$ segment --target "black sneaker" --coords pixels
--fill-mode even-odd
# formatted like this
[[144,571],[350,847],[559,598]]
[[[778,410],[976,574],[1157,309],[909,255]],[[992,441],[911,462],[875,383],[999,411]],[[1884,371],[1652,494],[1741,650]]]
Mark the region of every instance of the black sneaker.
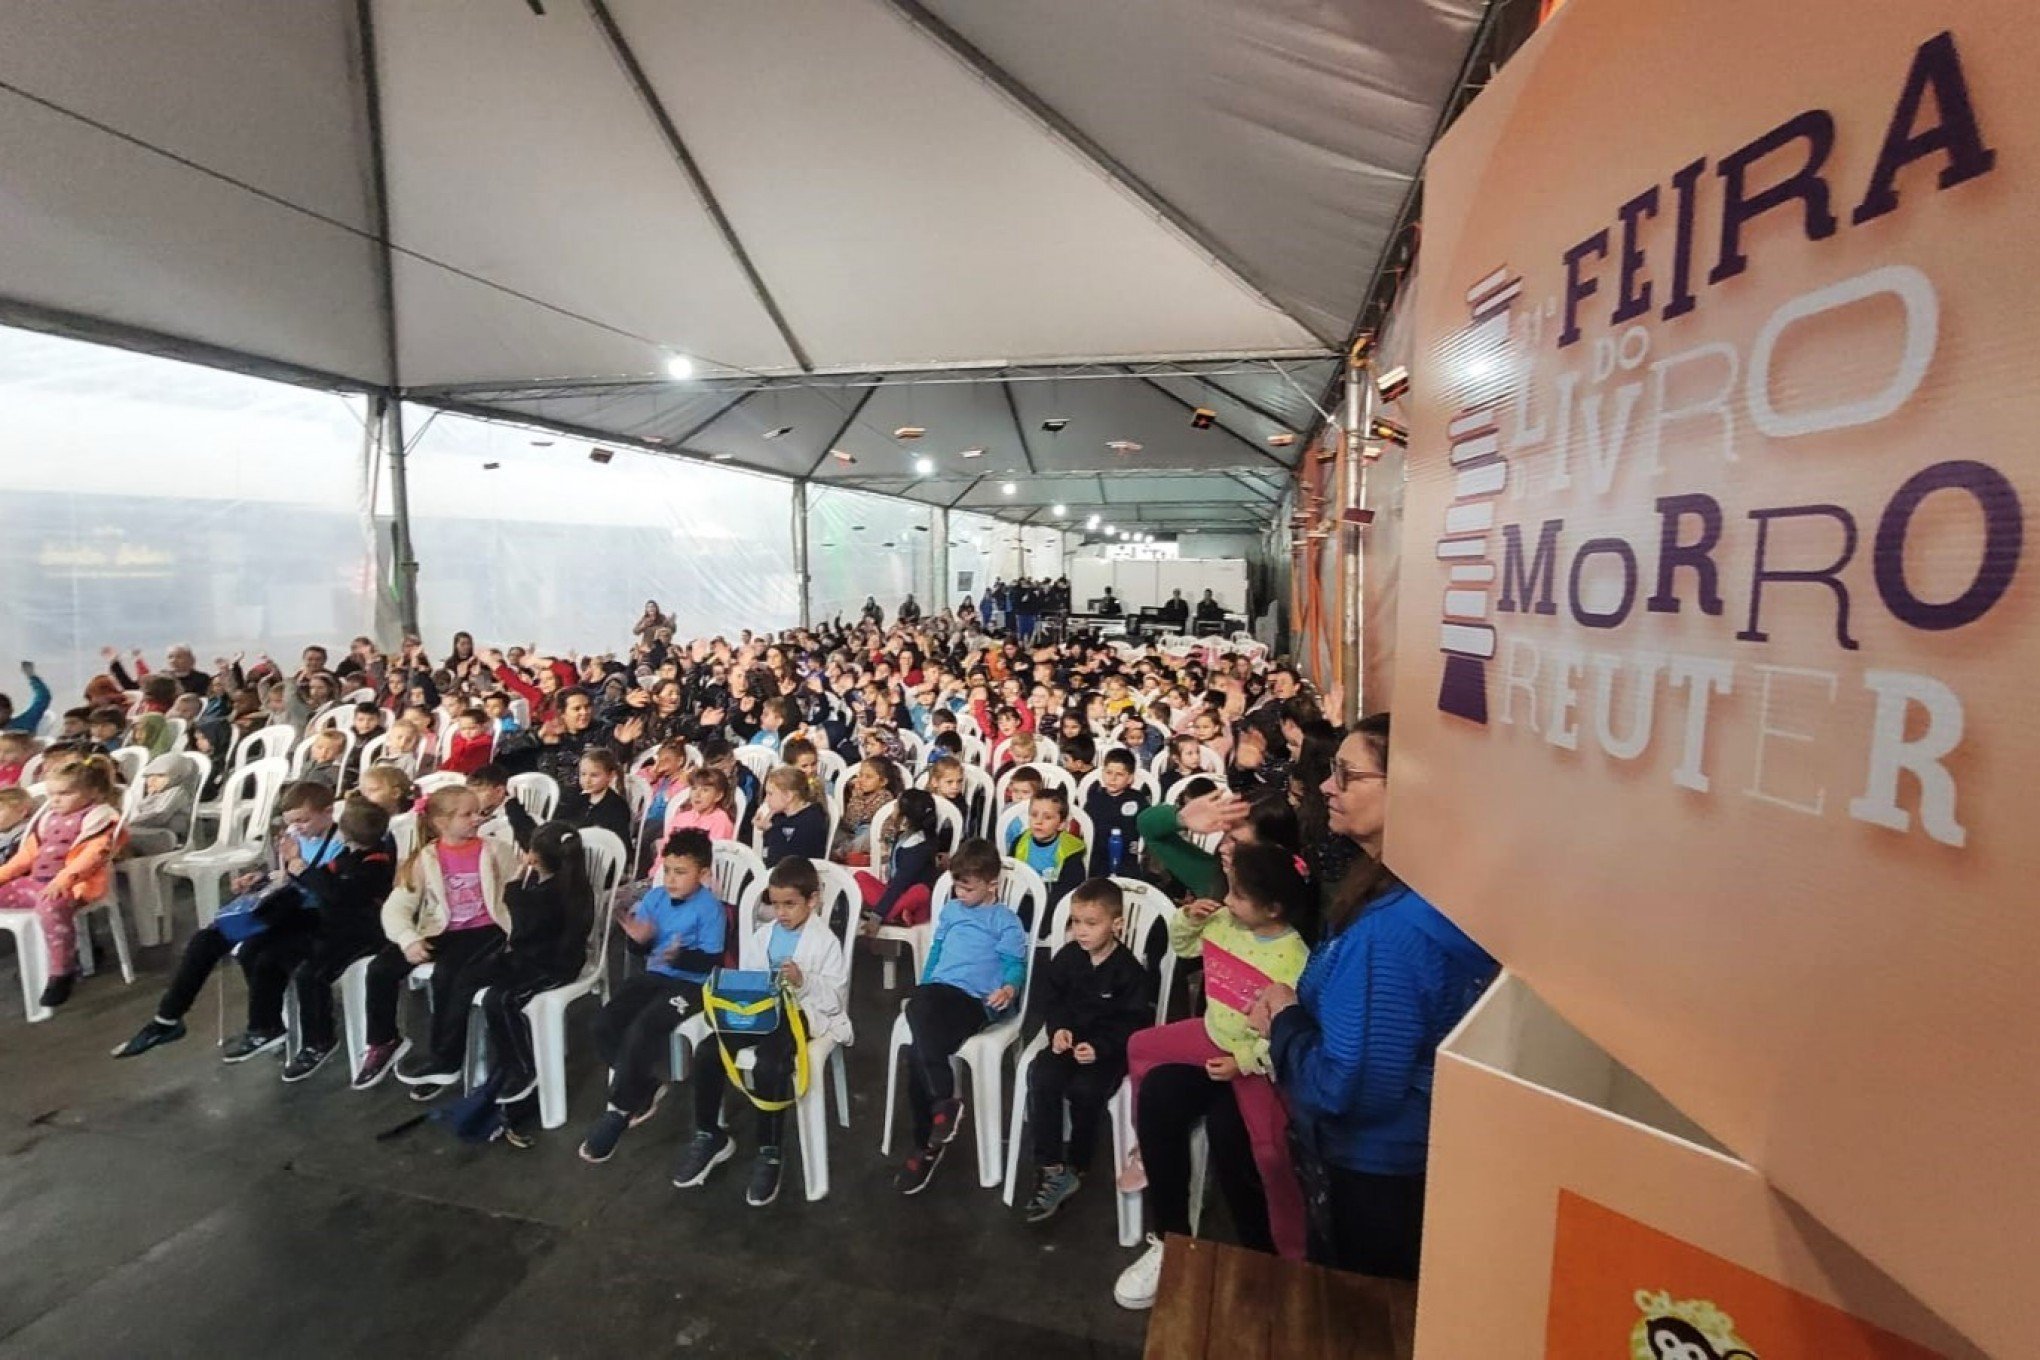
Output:
[[519,1150],[527,1150],[535,1146],[537,1140],[533,1135],[514,1128],[506,1127],[502,1133],[502,1141],[511,1148]]
[[630,1116],[610,1106],[598,1119],[585,1138],[579,1149],[579,1157],[592,1164],[601,1164],[611,1157],[621,1137],[631,1123]]
[[783,1166],[779,1148],[761,1148],[755,1163],[746,1197],[747,1204],[753,1207],[761,1207],[771,1204],[776,1198],[780,1188]]
[[400,1083],[409,1086],[443,1086],[460,1079],[461,1073],[458,1068],[444,1069],[430,1067],[428,1058],[424,1063],[398,1066],[393,1073]]
[[1079,1189],[1080,1179],[1077,1174],[1065,1167],[1041,1170],[1035,1192],[1025,1208],[1024,1220],[1030,1224],[1043,1223],[1054,1216]]
[[668,1089],[664,1084],[655,1088],[651,1101],[643,1111],[629,1117],[628,1127],[635,1128],[651,1119],[665,1098]]
[[282,1072],[282,1080],[287,1083],[299,1082],[309,1077],[321,1067],[334,1052],[333,1045],[319,1046],[308,1045],[300,1048],[297,1054],[286,1062]]
[[287,1036],[282,1032],[266,1033],[249,1030],[226,1042],[221,1054],[223,1061],[230,1064],[237,1064],[284,1045]]
[[463,1078],[459,1071],[448,1073],[435,1073],[427,1074],[410,1083],[410,1098],[415,1102],[429,1102],[446,1091],[458,1087]]
[[733,1139],[719,1130],[705,1130],[696,1133],[681,1157],[672,1178],[672,1183],[678,1188],[695,1188],[705,1183],[713,1169],[733,1156],[735,1149]]
[[962,1100],[957,1096],[936,1102],[931,1115],[931,1143],[946,1146],[955,1138],[964,1118],[964,1108]]
[[409,1040],[401,1039],[380,1044],[371,1044],[365,1049],[360,1067],[352,1078],[351,1088],[358,1091],[372,1088],[389,1074],[399,1059],[409,1052]]
[[513,1073],[507,1073],[496,1097],[497,1104],[505,1105],[514,1104],[531,1096],[539,1087],[539,1077],[534,1073],[527,1077]]
[[155,1047],[182,1039],[187,1033],[187,1028],[181,1020],[164,1021],[158,1018],[152,1018],[131,1039],[110,1051],[113,1057],[122,1058],[138,1056]]
[[62,1006],[69,999],[77,980],[76,974],[59,974],[49,978],[41,995],[39,1004],[45,1008],[56,1008]]
[[907,1195],[917,1194],[927,1186],[946,1148],[946,1143],[932,1142],[911,1155],[895,1177],[895,1188]]

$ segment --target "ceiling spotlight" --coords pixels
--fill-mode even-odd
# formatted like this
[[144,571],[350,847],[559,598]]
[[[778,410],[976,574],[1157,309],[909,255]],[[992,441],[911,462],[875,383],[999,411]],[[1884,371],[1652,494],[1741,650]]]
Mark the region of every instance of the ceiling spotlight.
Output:
[[830,449],[830,456],[838,462],[846,465],[855,463],[855,457],[847,451],[840,448]]
[[1266,442],[1272,447],[1285,448],[1294,444],[1297,438],[1295,433],[1286,431],[1268,436]]
[[481,465],[483,470],[496,470],[501,468],[500,462],[486,462]]
[[1063,504],[1059,503],[1052,506],[1051,512],[1054,517],[1060,518],[1065,516],[1067,512],[1067,507]]
[[1109,536],[1117,536],[1117,529],[1111,524],[1104,525],[1104,533]]
[[1198,407],[1193,410],[1191,424],[1193,428],[1202,430],[1211,428],[1216,418],[1216,411],[1210,408]]
[[548,439],[534,439],[530,441],[532,446],[541,448],[552,447],[555,441]]
[[1069,423],[1069,418],[1063,417],[1044,419],[1041,423],[1041,427],[1045,432],[1054,433],[1059,433],[1066,428]]
[[719,462],[728,462],[734,460],[734,454],[727,452],[720,452],[711,455],[712,461]]
[[691,358],[683,354],[672,354],[665,360],[665,371],[670,380],[685,381],[693,377],[695,373],[695,365]]
[[1016,494],[1017,488],[1016,484],[1010,481],[1002,484],[1000,489],[1002,494],[1008,496],[1012,496]]
[[591,449],[589,456],[592,461],[602,465],[610,462],[614,456],[613,450],[597,447]]
[[960,456],[965,459],[975,459],[981,457],[986,451],[983,447],[965,449],[961,451]]
[[792,433],[795,428],[789,425],[775,428],[764,433],[762,437],[767,440],[775,440]]
[[1131,440],[1118,439],[1107,442],[1106,447],[1115,453],[1124,454],[1142,451],[1143,445]]
[[1406,367],[1399,365],[1376,375],[1376,385],[1380,398],[1385,402],[1396,401],[1407,392],[1409,385],[1409,375]]
[[1087,530],[1095,531],[1099,526],[1101,517],[1096,514],[1092,514],[1087,518],[1085,526]]
[[924,478],[932,475],[935,470],[934,460],[929,457],[923,456],[916,459],[913,466],[917,475]]
[[1400,447],[1408,447],[1408,430],[1403,426],[1386,418],[1376,417],[1370,424],[1368,437],[1395,444]]
[[925,427],[908,425],[897,428],[894,433],[895,438],[902,441],[908,441],[922,438],[926,433]]

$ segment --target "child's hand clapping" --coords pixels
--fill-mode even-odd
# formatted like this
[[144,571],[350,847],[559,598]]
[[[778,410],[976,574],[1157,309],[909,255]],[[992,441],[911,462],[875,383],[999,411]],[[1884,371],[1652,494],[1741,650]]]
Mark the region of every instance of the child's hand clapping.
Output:
[[1079,1064],[1087,1065],[1097,1062],[1097,1053],[1095,1047],[1089,1043],[1078,1043],[1071,1052]]
[[1070,1051],[1074,1046],[1075,1042],[1072,1032],[1067,1029],[1059,1029],[1053,1033],[1051,1041],[1052,1052],[1059,1054]]
[[656,926],[649,920],[638,916],[634,909],[627,908],[618,913],[617,922],[620,929],[635,943],[642,945],[648,945],[656,936]]

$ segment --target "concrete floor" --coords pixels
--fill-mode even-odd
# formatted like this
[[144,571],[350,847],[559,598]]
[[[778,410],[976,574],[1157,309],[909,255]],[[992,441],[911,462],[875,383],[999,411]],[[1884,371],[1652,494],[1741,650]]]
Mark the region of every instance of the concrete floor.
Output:
[[[381,1143],[374,1136],[419,1112],[394,1082],[369,1093],[349,1092],[339,1059],[305,1083],[285,1088],[271,1057],[228,1068],[214,1053],[217,978],[192,1014],[190,1038],[132,1061],[107,1055],[148,1017],[174,955],[144,950],[134,986],[103,970],[50,1023],[25,1024],[11,957],[0,944],[0,1281],[0,1356],[244,1355],[525,1357],[625,1354],[768,1357],[1127,1357],[1139,1355],[1146,1319],[1112,1304],[1111,1281],[1133,1254],[1117,1247],[1103,1173],[1051,1226],[1030,1229],[975,1179],[968,1125],[928,1190],[910,1200],[889,1188],[893,1165],[877,1153],[887,1027],[897,998],[882,993],[876,959],[857,959],[851,1128],[832,1130],[832,1195],[807,1204],[792,1150],[781,1200],[761,1211],[742,1203],[754,1126],[739,1114],[740,1153],[702,1190],[675,1191],[667,1177],[692,1119],[675,1098],[600,1168],[575,1157],[581,1130],[601,1108],[600,1074],[586,1030],[595,1002],[577,1003],[570,1024],[572,1120],[529,1151],[461,1145],[433,1124]],[[237,971],[227,983],[231,1032],[246,997]]]

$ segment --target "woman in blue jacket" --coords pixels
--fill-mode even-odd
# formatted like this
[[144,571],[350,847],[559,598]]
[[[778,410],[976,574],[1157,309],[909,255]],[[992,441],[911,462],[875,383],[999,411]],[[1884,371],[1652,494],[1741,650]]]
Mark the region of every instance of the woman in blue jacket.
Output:
[[1479,946],[1380,862],[1388,775],[1389,718],[1381,713],[1351,728],[1322,787],[1328,801],[1330,832],[1353,840],[1366,852],[1332,891],[1324,938],[1293,989],[1276,985],[1263,991],[1249,1022],[1270,1039],[1272,1067],[1289,1106],[1313,1229],[1312,1258],[1332,1267],[1376,1276],[1416,1279],[1420,1251],[1429,1120],[1436,1048],[1498,974],[1498,965]]

